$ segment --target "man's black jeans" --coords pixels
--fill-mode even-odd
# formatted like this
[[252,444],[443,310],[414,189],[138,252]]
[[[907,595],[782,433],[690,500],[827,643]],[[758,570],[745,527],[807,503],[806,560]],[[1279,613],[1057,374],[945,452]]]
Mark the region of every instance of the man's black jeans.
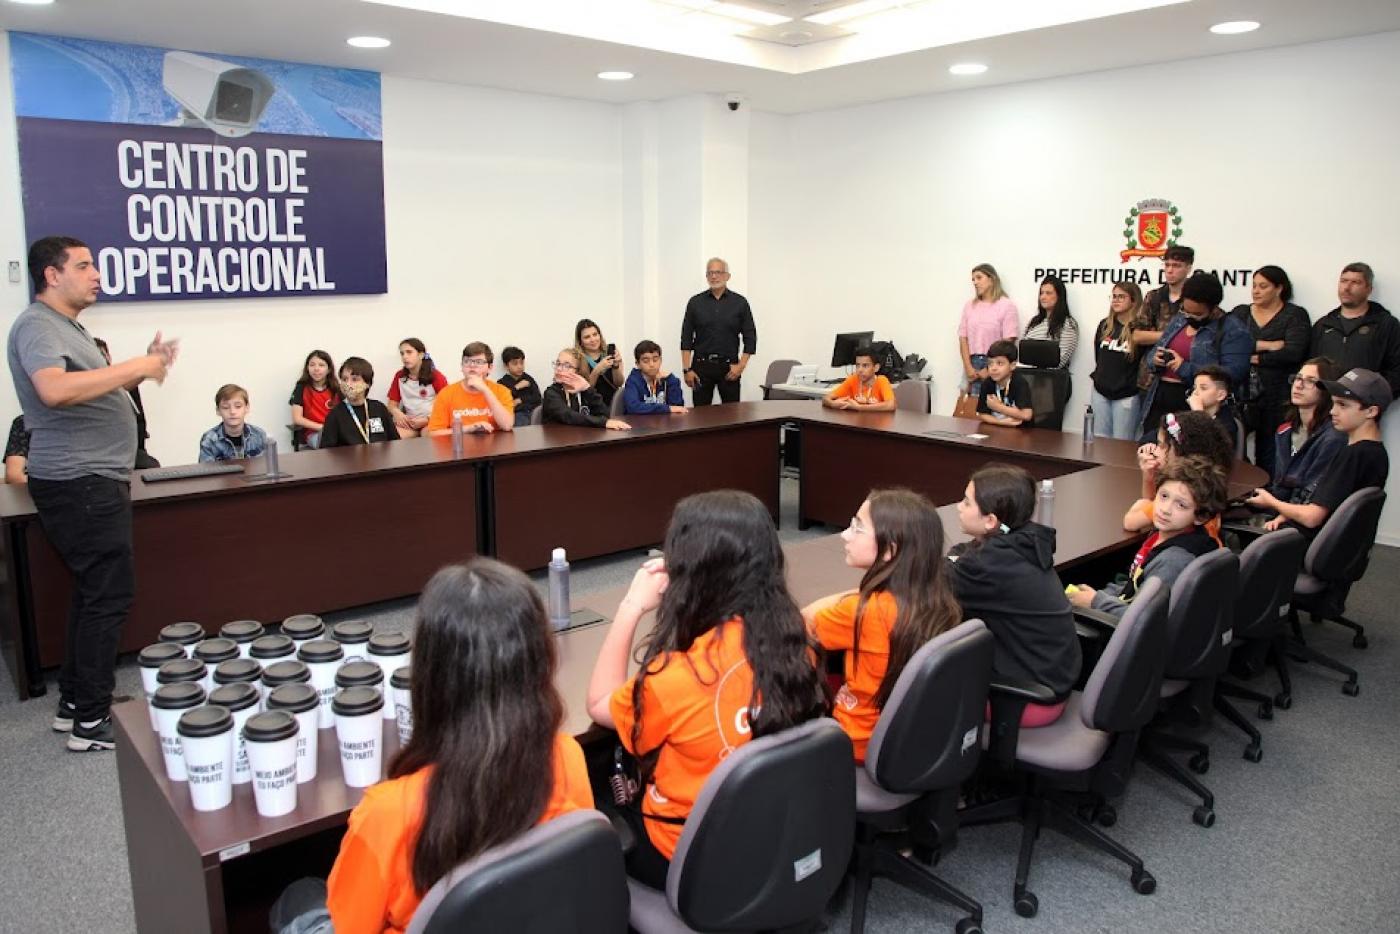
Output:
[[697,359],[691,364],[697,376],[697,382],[692,391],[693,404],[697,406],[711,404],[714,392],[718,388],[721,403],[734,403],[740,400],[740,380],[730,381],[726,379],[730,366],[724,362],[701,360]]
[[59,679],[61,700],[74,704],[79,722],[99,720],[108,714],[115,682],[114,671],[121,629],[134,597],[134,574],[131,501],[128,483],[91,475],[72,480],[56,481],[30,477],[28,487],[46,535],[74,577],[64,659]]

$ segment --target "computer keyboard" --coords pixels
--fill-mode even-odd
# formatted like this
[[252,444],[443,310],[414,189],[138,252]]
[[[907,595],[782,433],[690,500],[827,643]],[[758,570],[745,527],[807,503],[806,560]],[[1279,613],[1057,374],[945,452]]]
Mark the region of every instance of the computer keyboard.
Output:
[[244,465],[240,463],[206,462],[186,465],[148,469],[139,474],[142,480],[148,483],[197,478],[225,474],[244,473]]

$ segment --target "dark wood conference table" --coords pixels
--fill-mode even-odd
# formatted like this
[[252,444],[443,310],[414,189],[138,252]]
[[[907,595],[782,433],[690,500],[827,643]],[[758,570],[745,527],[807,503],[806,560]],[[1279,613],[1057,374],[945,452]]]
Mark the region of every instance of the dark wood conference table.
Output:
[[[799,522],[845,525],[870,487],[908,485],[943,505],[958,500],[970,472],[987,461],[1015,462],[1039,478],[1087,477],[1100,494],[1103,516],[1078,515],[1109,540],[1123,539],[1115,521],[1138,488],[1135,447],[1103,438],[1086,447],[1077,434],[980,426],[975,421],[909,413],[850,413],[799,402],[772,401],[705,407],[683,415],[629,416],[630,433],[550,425],[466,438],[464,455],[454,458],[448,437],[282,455],[280,481],[250,481],[237,474],[132,486],[137,596],[122,635],[121,651],[133,651],[156,640],[161,626],[192,619],[212,629],[231,619],[279,620],[295,613],[335,611],[418,593],[435,567],[476,554],[493,555],[527,570],[545,566],[553,547],[566,547],[572,561],[659,543],[674,503],[689,493],[724,488],[747,490],[778,516],[780,425],[798,423],[804,432]],[[0,597],[0,647],[22,698],[44,693],[43,670],[62,661],[71,584],[67,570],[48,542],[24,486],[0,486],[0,545],[4,558]],[[1264,474],[1249,465],[1236,466],[1238,486],[1257,486]]]

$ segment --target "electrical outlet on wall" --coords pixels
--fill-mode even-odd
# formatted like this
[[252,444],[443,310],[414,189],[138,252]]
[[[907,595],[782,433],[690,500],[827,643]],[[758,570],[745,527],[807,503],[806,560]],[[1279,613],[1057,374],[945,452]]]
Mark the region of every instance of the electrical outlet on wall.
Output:
[[12,260],[8,264],[8,281],[13,284],[18,284],[21,280],[21,264],[17,261]]

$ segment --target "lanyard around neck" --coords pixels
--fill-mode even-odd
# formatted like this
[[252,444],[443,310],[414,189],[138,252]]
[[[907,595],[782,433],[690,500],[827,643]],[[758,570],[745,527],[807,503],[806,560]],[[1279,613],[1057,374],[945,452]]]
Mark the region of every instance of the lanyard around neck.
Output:
[[365,408],[365,423],[362,425],[356,413],[353,405],[346,399],[345,404],[351,415],[357,429],[366,444],[370,443],[370,436],[368,430],[369,414],[367,400],[364,404]]

